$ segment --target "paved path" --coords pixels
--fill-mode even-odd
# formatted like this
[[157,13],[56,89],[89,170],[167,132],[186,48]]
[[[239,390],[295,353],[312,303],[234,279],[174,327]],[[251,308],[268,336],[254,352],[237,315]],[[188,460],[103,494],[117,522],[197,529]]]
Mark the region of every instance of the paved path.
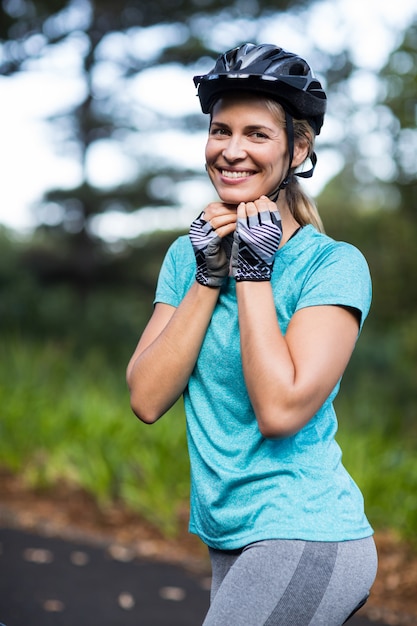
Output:
[[[19,530],[2,528],[0,532],[0,621],[7,626],[200,626],[208,606],[209,592],[209,581],[178,566],[158,562],[135,559],[128,560],[125,553],[110,553],[107,549],[61,539],[41,536]],[[356,617],[349,622],[349,626],[371,626],[370,622],[362,617]]]

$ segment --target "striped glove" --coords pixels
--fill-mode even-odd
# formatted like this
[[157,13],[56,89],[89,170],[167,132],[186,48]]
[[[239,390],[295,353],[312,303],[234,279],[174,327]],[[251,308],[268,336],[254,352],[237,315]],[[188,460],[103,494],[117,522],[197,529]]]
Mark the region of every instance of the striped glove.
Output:
[[201,284],[209,287],[218,288],[222,285],[229,272],[229,268],[231,249],[229,243],[230,237],[222,239],[216,234],[209,222],[207,222],[200,216],[194,220],[191,225],[189,235],[194,251],[197,263],[196,280]]
[[278,249],[282,234],[281,219],[278,211],[265,211],[243,219],[238,219],[233,241],[232,252],[232,276],[238,281],[270,281],[276,252]]

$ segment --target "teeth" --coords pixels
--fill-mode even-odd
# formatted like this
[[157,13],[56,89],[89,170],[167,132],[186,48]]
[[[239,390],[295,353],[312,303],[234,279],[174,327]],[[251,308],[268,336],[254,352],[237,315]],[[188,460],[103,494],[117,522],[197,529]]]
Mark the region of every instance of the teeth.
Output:
[[222,176],[225,177],[232,178],[234,179],[247,177],[251,175],[251,172],[245,171],[234,171],[222,170]]

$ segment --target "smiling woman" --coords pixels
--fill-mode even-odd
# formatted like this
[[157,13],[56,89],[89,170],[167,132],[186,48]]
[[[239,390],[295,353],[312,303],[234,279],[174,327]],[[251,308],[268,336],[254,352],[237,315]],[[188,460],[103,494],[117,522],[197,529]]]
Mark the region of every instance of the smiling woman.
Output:
[[[154,312],[127,367],[132,410],[148,425],[157,420],[184,394],[191,469],[191,529],[208,545],[213,569],[211,604],[203,626],[260,625],[339,626],[366,600],[376,572],[376,551],[360,491],[341,463],[341,450],[334,439],[338,427],[333,402],[371,303],[370,273],[362,254],[354,246],[333,240],[320,232],[320,221],[314,204],[298,189],[298,175],[311,176],[315,167],[314,136],[320,132],[326,107],[326,94],[303,58],[272,45],[245,44],[220,56],[211,72],[194,78],[203,111],[211,115],[206,150],[206,170],[218,195],[191,224],[189,237],[178,237],[166,255],[157,286]],[[299,166],[309,158],[311,168],[300,173]]]

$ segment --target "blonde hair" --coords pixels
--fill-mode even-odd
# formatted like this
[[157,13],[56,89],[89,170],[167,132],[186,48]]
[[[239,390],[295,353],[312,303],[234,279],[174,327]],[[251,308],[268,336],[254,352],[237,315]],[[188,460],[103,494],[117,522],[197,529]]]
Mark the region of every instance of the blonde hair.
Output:
[[[297,222],[302,226],[311,224],[320,232],[324,232],[324,227],[316,206],[314,201],[304,190],[300,183],[292,168],[290,176],[289,182],[285,189],[287,203],[290,211]],[[311,156],[314,150],[315,134],[309,123],[305,120],[301,120],[293,118],[294,136],[294,142],[307,145],[308,149],[307,158]],[[270,112],[277,118],[280,125],[286,129],[285,112],[279,103],[271,99],[265,98],[266,105]]]

